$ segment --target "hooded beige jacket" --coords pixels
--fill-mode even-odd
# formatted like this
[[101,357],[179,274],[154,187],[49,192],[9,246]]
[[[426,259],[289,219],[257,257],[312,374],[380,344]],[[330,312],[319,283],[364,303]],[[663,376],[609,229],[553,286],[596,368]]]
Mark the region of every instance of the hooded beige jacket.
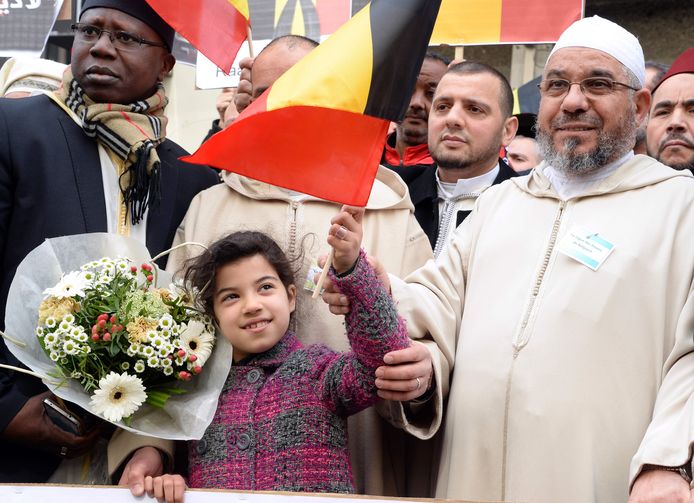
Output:
[[[688,172],[677,172],[646,156],[635,156],[584,196],[561,202],[540,169],[487,190],[437,261],[431,261],[402,282],[393,277],[393,293],[407,319],[411,338],[430,337],[438,344],[436,413],[422,425],[409,424],[406,418],[394,416],[393,420],[420,437],[431,436],[441,419],[440,401],[450,387],[436,488],[436,497],[541,503],[615,503],[627,501],[629,488],[645,463],[677,467],[689,462],[694,434],[694,180]],[[577,225],[614,244],[614,250],[596,271],[558,251],[563,240]]]
[[[298,199],[286,190],[225,171],[222,176],[224,182],[200,193],[194,198],[174,241],[174,246],[185,241],[193,241],[208,244],[232,231],[253,230],[265,232],[275,240],[291,259],[303,253],[302,265],[296,276],[298,290],[297,307],[291,327],[304,344],[321,342],[339,351],[348,349],[348,341],[344,331],[343,317],[330,314],[327,306],[321,299],[311,300],[311,292],[302,288],[310,266],[329,251],[327,237],[331,219],[339,212],[340,205],[308,196]],[[434,257],[428,239],[416,221],[406,185],[395,173],[380,166],[363,221],[363,246],[367,253],[378,258],[388,272],[403,277]],[[349,419],[350,453],[357,492],[375,495],[403,495],[405,491],[403,433],[382,420],[372,408]],[[173,253],[166,268],[170,271],[179,271],[185,259],[199,252],[195,247],[187,247]]]

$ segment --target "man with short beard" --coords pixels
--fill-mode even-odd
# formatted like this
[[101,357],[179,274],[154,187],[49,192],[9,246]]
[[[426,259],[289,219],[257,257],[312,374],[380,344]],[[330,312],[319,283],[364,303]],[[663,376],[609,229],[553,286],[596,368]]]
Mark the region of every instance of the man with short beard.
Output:
[[649,154],[663,163],[677,170],[688,170],[694,173],[694,46],[683,52],[677,59],[667,73],[653,91],[652,107],[647,128]]
[[436,164],[408,179],[409,167],[398,171],[408,184],[417,220],[429,238],[435,257],[439,255],[453,232],[472,211],[476,199],[486,188],[518,175],[498,155],[502,145],[506,145],[514,138],[518,125],[517,117],[512,116],[513,96],[511,88],[506,78],[494,68],[480,62],[466,61],[452,66],[441,79],[434,95],[428,123],[428,147]]
[[[632,154],[636,125],[648,111],[651,93],[644,88],[644,57],[639,41],[632,34],[610,21],[594,17],[577,21],[562,34],[550,56],[543,73],[538,129],[546,160],[527,177],[517,177],[489,189],[478,198],[474,212],[458,228],[439,257],[402,280],[385,275],[412,338],[434,339],[441,353],[433,356],[435,384],[431,406],[392,408],[392,421],[416,435],[422,428],[444,424],[435,497],[481,501],[530,501],[537,503],[691,502],[691,454],[694,443],[694,340],[691,335],[694,324],[694,178],[687,172],[675,171],[649,157]],[[325,297],[334,312],[344,312],[348,308],[329,290]],[[440,403],[448,395],[445,421]]]
[[435,53],[427,53],[421,67],[409,105],[403,120],[396,125],[396,130],[387,137],[381,164],[396,171],[408,183],[408,176],[417,176],[421,170],[433,165],[434,162],[430,156],[427,144],[427,123],[434,92],[441,78],[447,70],[448,61]]

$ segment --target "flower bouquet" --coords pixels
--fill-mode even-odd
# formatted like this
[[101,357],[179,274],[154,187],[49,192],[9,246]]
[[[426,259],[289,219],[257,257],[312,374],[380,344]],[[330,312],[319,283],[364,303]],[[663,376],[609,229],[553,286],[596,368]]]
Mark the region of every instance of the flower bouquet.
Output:
[[6,343],[15,356],[34,372],[40,375],[55,394],[109,421],[138,433],[173,439],[200,438],[213,417],[217,399],[228,373],[231,362],[231,348],[221,337],[215,350],[215,330],[212,321],[196,308],[192,296],[181,286],[170,284],[171,276],[153,267],[145,247],[137,241],[111,234],[87,234],[49,239],[29,254],[19,267],[9,293],[6,320]]

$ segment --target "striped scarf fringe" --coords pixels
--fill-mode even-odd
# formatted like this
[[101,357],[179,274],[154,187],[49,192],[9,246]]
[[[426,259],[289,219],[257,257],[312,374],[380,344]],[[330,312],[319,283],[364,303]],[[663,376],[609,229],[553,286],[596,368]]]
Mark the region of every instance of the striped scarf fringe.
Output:
[[133,225],[138,224],[143,218],[148,208],[156,208],[161,202],[161,167],[156,147],[164,141],[167,119],[163,113],[165,107],[168,102],[161,84],[155,94],[146,100],[141,100],[128,105],[104,103],[94,103],[85,93],[68,68],[65,74],[62,88],[55,94],[82,120],[82,127],[86,135],[95,139],[124,162],[125,169],[120,176],[119,183],[125,205]]

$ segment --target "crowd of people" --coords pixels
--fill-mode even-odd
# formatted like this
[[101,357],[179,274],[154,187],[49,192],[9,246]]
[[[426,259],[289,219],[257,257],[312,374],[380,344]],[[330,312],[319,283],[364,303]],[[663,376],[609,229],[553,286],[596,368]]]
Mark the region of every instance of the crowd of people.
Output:
[[[543,69],[537,117],[513,115],[513,92],[505,75],[482,61],[450,61],[432,52],[425,56],[406,114],[388,136],[366,208],[347,207],[228,172],[182,163],[183,149],[166,137],[166,95],[161,82],[176,64],[171,52],[174,31],[142,0],[85,0],[75,31],[71,65],[34,66],[27,61],[11,59],[0,72],[3,96],[0,107],[0,319],[4,320],[7,295],[19,262],[46,238],[99,231],[129,236],[144,242],[153,255],[189,240],[210,245],[207,251],[179,247],[159,264],[196,287],[203,307],[233,348],[233,363],[213,420],[201,439],[187,443],[138,436],[100,423],[80,436],[64,431],[44,413],[43,400],[51,394],[37,378],[0,368],[0,448],[0,483],[79,483],[65,467],[75,459],[95,459],[94,444],[106,441],[104,484],[116,483],[169,502],[183,501],[185,487],[341,493],[496,501],[628,503],[691,502],[694,436],[694,182],[694,48],[685,49],[669,68],[645,60],[639,39],[619,25],[596,16],[575,22],[560,36]],[[308,38],[290,35],[275,39],[253,59],[245,59],[238,89],[221,93],[211,135],[226,127],[286,71],[318,45]],[[321,301],[312,299],[316,277],[331,249],[334,259]],[[21,366],[2,341],[0,363]]]

